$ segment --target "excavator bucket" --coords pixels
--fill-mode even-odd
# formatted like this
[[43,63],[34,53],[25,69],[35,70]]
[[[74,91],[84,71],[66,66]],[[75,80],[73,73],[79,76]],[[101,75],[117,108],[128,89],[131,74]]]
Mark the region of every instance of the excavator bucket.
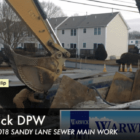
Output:
[[45,93],[50,89],[54,82],[58,77],[62,71],[62,64],[65,62],[56,58],[52,56],[53,57],[29,57],[18,54],[13,51],[9,46],[5,45],[6,51],[5,53],[6,55],[9,59],[9,63],[13,69],[17,77],[31,89],[38,93]]

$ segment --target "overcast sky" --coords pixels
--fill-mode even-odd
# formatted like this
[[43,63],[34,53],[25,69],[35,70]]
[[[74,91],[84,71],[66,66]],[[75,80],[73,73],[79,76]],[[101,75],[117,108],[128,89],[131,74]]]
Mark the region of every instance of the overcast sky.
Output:
[[[112,12],[112,9],[100,8],[101,7],[89,6],[83,5],[72,3],[62,1],[58,0],[40,0],[38,1],[42,1],[40,2],[45,1],[45,2],[50,1],[54,3],[55,4],[60,7],[67,16],[71,16],[75,14],[76,12],[79,15],[86,15],[87,12],[88,16],[90,14],[107,13]],[[114,8],[123,9],[127,10],[134,11],[138,12],[138,10],[136,4],[134,0],[98,0],[96,1],[106,2],[110,3],[123,5],[128,6],[136,7],[136,8],[125,7],[123,6],[118,6],[107,4],[101,3],[85,0],[67,0],[70,1],[84,3],[89,4],[103,6]],[[129,12],[120,10],[117,10],[113,9],[113,12],[121,12],[122,15],[127,22],[131,29],[131,30],[135,29],[140,31],[140,26],[139,28],[140,22],[140,14],[138,13]],[[124,1],[125,2],[120,2],[120,1]]]
[[[101,8],[99,7],[89,6],[83,5],[72,3],[62,1],[58,0],[38,0],[41,1],[50,1],[57,5],[58,6],[60,6],[65,14],[68,16],[70,16],[76,13],[78,13],[80,15],[85,15],[87,11],[88,14],[102,13],[105,13],[112,12],[112,11],[112,9]],[[84,3],[88,4],[104,6],[113,8],[113,7],[115,8],[124,9],[132,11],[134,11],[138,12],[138,9],[137,8],[133,8],[127,7],[129,8],[122,6],[118,6],[112,5],[101,3],[85,0],[67,0],[70,1]],[[135,1],[133,0],[96,0],[98,1],[111,3],[124,5],[128,6],[137,7]],[[122,14],[123,15],[125,19],[131,19],[140,18],[140,14],[138,13],[134,13],[130,12],[120,11]],[[117,12],[120,10],[116,10],[114,9],[113,11],[116,12]],[[118,2],[120,1],[125,1],[123,2]],[[127,3],[128,2],[130,3]]]
[[[106,7],[122,9],[131,11],[135,11],[139,13],[130,12],[119,10],[117,10],[113,9],[113,12],[121,12],[122,15],[128,24],[131,29],[130,31],[135,30],[136,30],[140,31],[140,15],[137,8],[135,0],[97,0],[95,1],[106,2],[116,4],[125,5],[123,6],[118,6],[109,4],[101,3],[93,1],[85,0],[67,0],[63,1],[59,0],[39,0],[40,2],[44,1],[46,2],[50,1],[54,3],[56,5],[60,7],[67,16],[71,16],[75,14],[82,15],[84,15],[89,14],[87,15],[93,14],[104,13],[108,13],[112,12],[112,9],[102,8],[94,6],[90,6],[77,4],[73,3],[65,2],[66,1],[70,1],[82,3],[93,5],[103,6]],[[135,7],[136,8],[124,7],[127,6]],[[3,0],[0,0],[1,1]]]

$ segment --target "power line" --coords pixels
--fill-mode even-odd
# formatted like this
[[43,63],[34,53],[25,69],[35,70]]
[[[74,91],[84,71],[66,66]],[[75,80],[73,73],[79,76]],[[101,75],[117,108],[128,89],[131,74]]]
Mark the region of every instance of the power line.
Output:
[[109,4],[113,5],[126,7],[132,8],[136,8],[138,7],[129,6],[118,4],[111,3],[99,1],[97,0],[86,0],[89,1],[101,3]]
[[102,6],[96,5],[88,4],[76,2],[65,0],[59,0],[62,1],[72,3],[84,5],[91,6],[99,7],[104,8],[112,9],[125,11],[129,12],[140,13],[136,11],[125,10],[125,9],[114,8],[112,7],[113,8],[109,7]]
[[125,3],[136,4],[136,3],[129,2],[125,1],[117,0],[111,0],[113,1]]

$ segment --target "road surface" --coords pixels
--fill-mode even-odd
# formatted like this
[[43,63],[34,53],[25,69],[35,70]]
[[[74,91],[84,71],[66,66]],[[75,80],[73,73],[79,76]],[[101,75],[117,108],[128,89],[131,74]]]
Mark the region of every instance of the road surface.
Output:
[[[77,64],[77,68],[81,69],[92,70],[99,72],[102,72],[104,67],[104,65],[90,64],[80,63],[82,64],[78,63]],[[117,72],[118,70],[118,66],[110,66],[108,65],[106,66],[107,72]],[[76,63],[75,62],[71,62],[67,61],[65,62],[65,66],[71,68],[75,68],[76,67]],[[137,68],[133,68],[133,72],[136,72]],[[129,71],[129,66],[128,69]]]

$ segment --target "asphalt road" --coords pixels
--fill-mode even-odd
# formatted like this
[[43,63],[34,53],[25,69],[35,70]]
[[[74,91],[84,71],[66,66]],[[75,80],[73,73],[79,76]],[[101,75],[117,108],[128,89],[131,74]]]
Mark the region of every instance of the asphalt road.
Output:
[[[102,72],[104,67],[104,65],[90,64],[80,63],[82,64],[78,63],[77,64],[77,68],[80,69],[93,70],[98,72]],[[107,66],[109,65],[106,66],[107,72],[114,72],[118,71],[118,66]],[[77,63],[73,62],[66,61],[65,64],[66,67],[72,68],[76,68],[76,64]],[[133,68],[133,72],[136,72],[137,68]],[[129,70],[129,67],[128,68]]]

